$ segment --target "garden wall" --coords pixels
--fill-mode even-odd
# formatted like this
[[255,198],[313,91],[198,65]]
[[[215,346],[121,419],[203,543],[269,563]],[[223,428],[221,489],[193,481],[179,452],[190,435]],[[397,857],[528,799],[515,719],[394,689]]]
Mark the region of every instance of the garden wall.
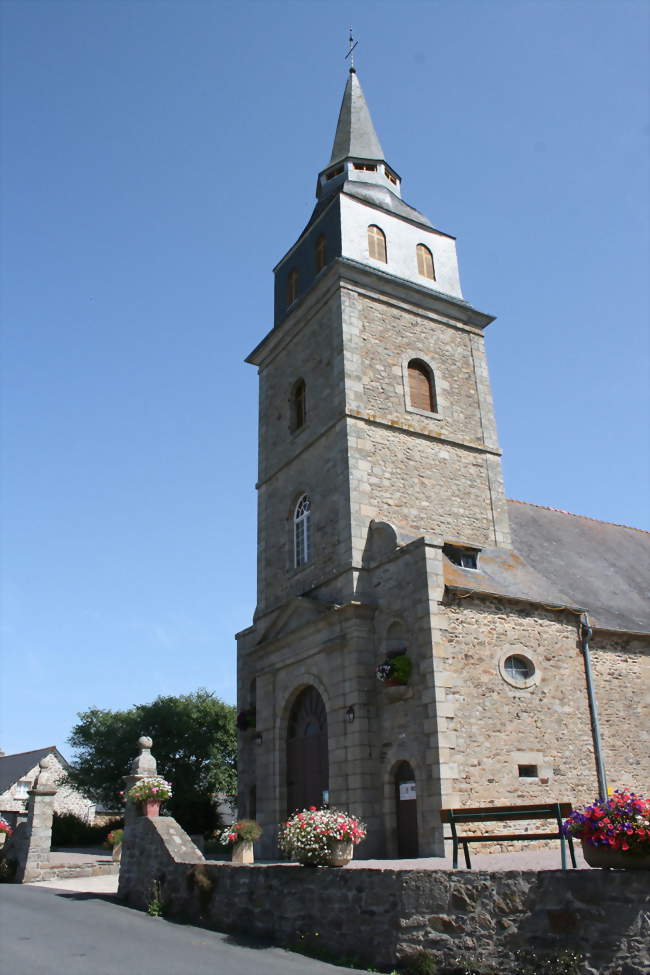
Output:
[[650,872],[597,870],[502,872],[308,868],[295,865],[256,865],[251,867],[207,862],[174,820],[166,817],[155,819],[138,818],[128,830],[123,848],[119,896],[131,905],[143,909],[151,902],[155,883],[166,915],[221,930],[257,936],[284,945],[312,946],[341,960],[353,959],[370,965],[389,968],[417,949],[426,948],[444,966],[486,964],[498,975],[515,975],[514,953],[520,948],[555,954],[568,947],[588,955],[590,972],[599,975],[644,975],[650,970]]

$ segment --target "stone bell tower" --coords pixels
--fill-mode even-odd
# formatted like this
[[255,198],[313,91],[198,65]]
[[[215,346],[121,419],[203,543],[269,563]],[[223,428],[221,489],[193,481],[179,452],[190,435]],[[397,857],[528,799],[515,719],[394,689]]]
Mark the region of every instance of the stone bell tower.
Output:
[[[454,771],[442,699],[445,678],[435,663],[444,633],[442,563],[444,546],[462,561],[486,547],[511,548],[483,333],[493,318],[474,309],[462,296],[454,239],[401,199],[401,178],[385,158],[355,70],[351,69],[343,98],[330,160],[317,178],[317,204],[306,227],[275,268],[274,327],[246,359],[259,369],[258,598],[253,625],[238,635],[238,695],[243,727],[240,737],[240,809],[264,824],[266,852],[273,851],[275,826],[294,808],[324,802],[348,809],[368,821],[369,836],[358,855],[395,854],[398,828],[395,798],[401,783],[418,783],[411,830],[421,856],[440,848],[435,815],[453,789]],[[383,688],[374,671],[390,649],[407,648],[414,672],[408,687]]]

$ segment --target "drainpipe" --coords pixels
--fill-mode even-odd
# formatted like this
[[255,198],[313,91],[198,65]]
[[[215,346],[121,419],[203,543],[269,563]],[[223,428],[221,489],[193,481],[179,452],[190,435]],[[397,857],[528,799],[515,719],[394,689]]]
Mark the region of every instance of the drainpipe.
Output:
[[583,654],[591,721],[592,734],[596,763],[599,792],[600,799],[607,799],[607,783],[602,751],[602,746],[597,706],[593,685],[589,644],[593,632],[590,626],[588,614],[584,612],[581,617],[580,625],[581,647]]

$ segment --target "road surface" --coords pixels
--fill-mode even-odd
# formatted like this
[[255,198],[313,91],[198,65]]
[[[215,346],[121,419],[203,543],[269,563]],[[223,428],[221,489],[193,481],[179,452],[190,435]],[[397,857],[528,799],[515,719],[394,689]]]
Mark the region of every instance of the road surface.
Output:
[[1,884],[0,889],[0,925],[2,972],[17,975],[116,975],[246,975],[345,975],[355,970],[331,965],[277,948],[239,943],[228,935],[154,918],[119,904],[110,896],[57,890],[27,885]]

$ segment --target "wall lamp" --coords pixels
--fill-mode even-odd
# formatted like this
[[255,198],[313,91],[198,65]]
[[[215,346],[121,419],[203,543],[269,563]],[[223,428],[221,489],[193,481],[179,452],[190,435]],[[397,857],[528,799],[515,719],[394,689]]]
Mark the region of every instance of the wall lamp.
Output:
[[254,737],[254,741],[256,745],[260,746],[263,742],[263,737],[261,732],[258,732]]
[[345,717],[346,721],[350,724],[355,720],[355,709],[351,706],[345,711]]

